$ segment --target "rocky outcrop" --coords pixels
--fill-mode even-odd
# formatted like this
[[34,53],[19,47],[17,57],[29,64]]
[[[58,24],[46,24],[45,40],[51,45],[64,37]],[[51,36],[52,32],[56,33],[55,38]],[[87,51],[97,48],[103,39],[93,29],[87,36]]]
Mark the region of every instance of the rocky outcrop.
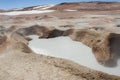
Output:
[[116,63],[117,66],[117,62],[119,58],[120,60],[120,34],[112,33],[111,33],[109,41],[110,43],[109,47],[110,45],[110,50],[112,57],[111,61],[112,60],[115,64]]
[[48,30],[50,29],[43,26],[35,25],[32,26],[27,28],[21,28],[16,31],[17,33],[22,34],[27,36],[30,35],[39,35],[41,37],[47,37],[49,33],[50,30]]
[[[103,64],[108,61],[111,57],[110,49],[109,44],[109,39],[110,33],[103,32],[98,32],[91,30],[78,30],[74,32],[71,36],[72,39],[78,41],[82,42],[83,43],[92,48],[92,50],[95,56],[99,63]],[[104,35],[102,34],[104,33]]]
[[71,29],[67,30],[63,30],[55,29],[54,27],[48,28],[44,26],[34,25],[26,28],[21,28],[15,31],[17,32],[17,33],[28,36],[29,35],[37,35],[41,38],[52,38],[60,36],[67,36],[71,34],[72,34],[73,30]]

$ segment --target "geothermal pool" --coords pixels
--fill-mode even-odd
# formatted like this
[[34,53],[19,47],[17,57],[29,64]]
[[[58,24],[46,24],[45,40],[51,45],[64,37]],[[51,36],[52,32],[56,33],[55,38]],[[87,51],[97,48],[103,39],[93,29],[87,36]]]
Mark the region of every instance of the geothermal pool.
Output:
[[47,39],[39,39],[38,36],[34,35],[30,35],[32,36],[28,36],[31,37],[33,40],[30,41],[28,46],[35,52],[37,53],[35,54],[41,54],[54,57],[64,58],[75,62],[79,64],[95,70],[101,71],[107,73],[114,75],[116,75],[120,76],[120,60],[119,63],[116,67],[106,67],[99,64],[96,60],[92,52],[91,48],[88,47],[80,42],[74,41],[68,37],[59,37]]

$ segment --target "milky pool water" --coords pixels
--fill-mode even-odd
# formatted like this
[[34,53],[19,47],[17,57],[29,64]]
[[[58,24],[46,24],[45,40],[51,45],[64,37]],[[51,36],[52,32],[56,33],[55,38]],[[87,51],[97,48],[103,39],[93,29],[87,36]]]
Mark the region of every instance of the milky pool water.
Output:
[[91,48],[88,47],[80,42],[74,41],[73,41],[68,37],[59,37],[47,39],[39,39],[38,36],[34,35],[32,35],[28,37],[31,37],[33,40],[30,41],[28,46],[35,52],[38,54],[42,54],[50,56],[63,58],[71,60],[79,64],[90,68],[93,69],[97,70],[111,74],[120,76],[120,65],[119,65],[115,67],[105,67],[99,64],[96,60],[92,52]]

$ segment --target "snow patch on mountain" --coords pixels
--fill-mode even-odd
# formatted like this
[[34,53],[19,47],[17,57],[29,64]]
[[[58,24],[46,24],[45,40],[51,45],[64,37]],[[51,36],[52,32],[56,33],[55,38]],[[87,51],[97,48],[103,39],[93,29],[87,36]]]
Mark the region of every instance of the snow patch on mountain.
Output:
[[44,6],[39,6],[32,8],[35,9],[39,9],[39,8],[43,10],[46,9],[53,7],[55,5],[42,5]]
[[18,11],[8,12],[0,13],[0,15],[7,15],[12,16],[17,15],[30,14],[36,14],[45,13],[54,12],[56,10],[32,10],[30,11]]

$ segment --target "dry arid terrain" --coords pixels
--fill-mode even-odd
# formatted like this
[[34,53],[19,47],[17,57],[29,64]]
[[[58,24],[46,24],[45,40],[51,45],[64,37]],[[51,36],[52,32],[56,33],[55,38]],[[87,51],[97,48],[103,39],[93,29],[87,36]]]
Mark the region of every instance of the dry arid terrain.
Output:
[[55,5],[36,6],[23,8],[19,9],[5,10],[0,9],[0,80],[120,80],[120,76],[116,76],[105,73],[98,71],[93,70],[89,68],[77,64],[71,61],[64,59],[60,58],[56,58],[48,56],[35,54],[28,46],[28,42],[32,39],[28,35],[38,35],[40,39],[41,38],[54,38],[60,36],[69,36],[72,40],[76,41],[81,42],[91,48],[95,57],[99,64],[105,66],[109,64],[111,62],[117,63],[117,62],[120,58],[120,48],[119,50],[120,44],[120,3],[118,2],[78,2],[74,3],[63,3]]

